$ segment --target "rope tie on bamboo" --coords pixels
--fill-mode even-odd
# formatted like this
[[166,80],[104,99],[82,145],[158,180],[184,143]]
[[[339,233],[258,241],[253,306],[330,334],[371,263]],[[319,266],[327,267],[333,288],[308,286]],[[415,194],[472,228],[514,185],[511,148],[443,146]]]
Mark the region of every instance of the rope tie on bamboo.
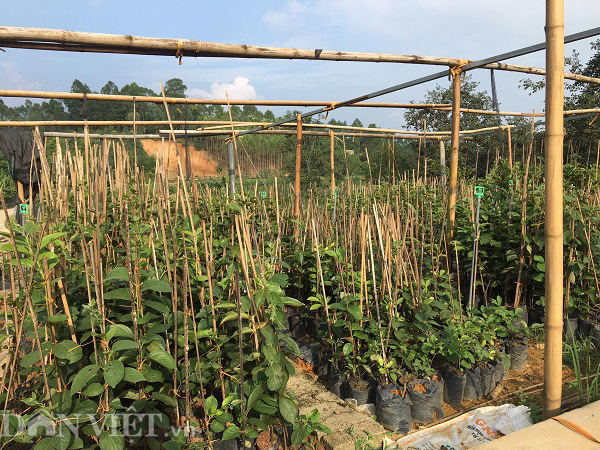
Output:
[[337,102],[332,102],[329,106],[325,107],[324,110],[326,113],[324,119],[324,121],[327,120],[329,111],[333,110],[336,108]]
[[454,66],[449,69],[449,78],[450,80],[450,76],[457,76],[463,73],[463,82],[466,75],[466,73],[462,72],[461,68],[466,65],[468,64],[468,60],[463,59],[459,59],[459,64],[458,64]]
[[175,56],[179,61],[179,65],[182,65],[183,47],[183,41],[182,39],[178,39],[176,55]]

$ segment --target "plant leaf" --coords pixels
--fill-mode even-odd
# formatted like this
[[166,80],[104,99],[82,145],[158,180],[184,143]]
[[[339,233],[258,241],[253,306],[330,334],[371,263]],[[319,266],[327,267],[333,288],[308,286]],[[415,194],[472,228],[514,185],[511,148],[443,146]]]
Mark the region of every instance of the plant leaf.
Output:
[[97,374],[101,367],[95,364],[91,364],[81,369],[73,379],[71,386],[71,392],[74,396],[74,394],[80,392],[83,387]]
[[157,292],[166,293],[171,293],[171,288],[170,284],[166,281],[157,279],[150,279],[145,281],[142,285],[141,290],[142,292],[150,290]]
[[171,355],[166,351],[157,349],[153,351],[148,354],[148,358],[160,364],[168,369],[173,370],[177,367],[176,366],[175,361]]
[[106,383],[114,389],[117,385],[123,378],[125,373],[125,369],[123,363],[118,360],[112,360],[106,365],[104,372],[104,379]]
[[126,337],[131,339],[135,338],[134,337],[133,331],[128,327],[122,324],[112,324],[110,328],[106,335],[106,340],[109,341],[114,337]]
[[99,441],[99,446],[101,450],[121,450],[125,448],[125,440],[123,436],[117,432],[104,431],[100,434]]
[[298,408],[296,404],[293,400],[286,396],[279,396],[279,410],[283,418],[289,423],[294,424],[296,421],[298,414]]
[[124,380],[133,383],[142,382],[140,381],[145,381],[145,378],[143,374],[138,370],[134,368],[128,367],[127,366],[124,370]]

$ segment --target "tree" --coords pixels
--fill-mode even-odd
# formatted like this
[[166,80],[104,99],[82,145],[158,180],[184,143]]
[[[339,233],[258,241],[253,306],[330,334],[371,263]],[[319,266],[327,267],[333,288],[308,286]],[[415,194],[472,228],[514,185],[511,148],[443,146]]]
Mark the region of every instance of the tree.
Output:
[[[461,147],[459,169],[467,175],[483,175],[486,165],[484,161],[491,155],[495,155],[496,147],[502,149],[504,142],[501,132],[496,133],[488,133],[474,136],[471,141],[461,141]],[[424,128],[431,131],[451,131],[451,111],[412,109],[405,113],[405,120],[409,129],[422,132]],[[461,85],[461,108],[492,110],[492,100],[486,91],[478,90],[479,83],[474,82],[469,75]],[[467,130],[498,126],[498,118],[490,115],[461,114],[460,130]],[[437,85],[435,89],[427,92],[425,103],[447,104],[452,103],[452,85],[445,87]],[[420,152],[421,158],[428,158],[429,168],[439,174],[439,153],[437,141],[429,141]],[[415,157],[419,156],[419,142],[415,140],[412,144]],[[419,167],[424,168],[423,160]],[[477,166],[477,173],[474,172]]]
[[173,78],[166,81],[164,87],[165,95],[168,97],[173,97],[184,98],[186,97],[185,93],[187,89],[187,87],[180,78]]
[[[581,159],[589,157],[587,150],[600,139],[600,121],[589,116],[565,121],[566,132],[565,139],[565,144],[569,146],[569,141],[575,141],[576,145],[581,149],[580,155]],[[567,85],[565,90],[570,94],[565,99],[565,109],[586,109],[597,108],[600,103],[600,85],[596,84],[581,82],[575,82]],[[590,44],[595,53],[586,64],[582,64],[579,58],[579,54],[574,51],[570,58],[566,60],[570,64],[572,72],[578,73],[589,77],[600,78],[600,39]]]
[[[565,147],[579,149],[576,153],[581,162],[588,160],[596,154],[595,147],[600,137],[600,121],[592,116],[587,115],[582,117],[565,116]],[[597,108],[600,103],[600,85],[577,81],[571,81],[565,80],[565,109],[586,109]],[[580,54],[574,49],[571,55],[565,58],[565,63],[570,72],[600,79],[600,39],[590,43],[591,49],[595,52],[585,64],[580,59]],[[545,88],[545,80],[534,81],[530,79],[521,79],[520,87],[532,94]]]

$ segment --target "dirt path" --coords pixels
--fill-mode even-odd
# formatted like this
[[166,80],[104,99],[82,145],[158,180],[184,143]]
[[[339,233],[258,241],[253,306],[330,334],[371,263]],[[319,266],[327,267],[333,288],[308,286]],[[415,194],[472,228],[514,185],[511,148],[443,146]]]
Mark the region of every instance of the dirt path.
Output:
[[287,388],[294,392],[297,398],[301,414],[308,414],[315,408],[320,412],[323,423],[332,430],[332,434],[322,436],[321,441],[326,450],[355,450],[355,440],[366,437],[366,432],[374,438],[368,442],[376,447],[380,445],[384,434],[386,430],[366,413],[358,411],[326,389],[322,384],[317,381],[315,375],[296,366],[296,375],[290,378]]

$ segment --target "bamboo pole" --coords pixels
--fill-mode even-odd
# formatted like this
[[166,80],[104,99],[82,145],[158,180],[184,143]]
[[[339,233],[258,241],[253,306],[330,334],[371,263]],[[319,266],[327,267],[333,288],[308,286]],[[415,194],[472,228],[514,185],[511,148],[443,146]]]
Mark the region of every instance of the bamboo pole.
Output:
[[451,150],[450,163],[450,172],[448,196],[446,239],[448,247],[454,236],[455,217],[456,213],[455,207],[457,196],[458,163],[460,120],[460,95],[461,89],[460,72],[453,74],[453,99],[452,122]]
[[332,199],[335,195],[335,188],[336,190],[335,177],[335,136],[333,131],[330,131],[330,156],[331,178],[331,193]]
[[507,127],[507,136],[508,156],[508,162],[510,170],[512,171],[513,167],[512,143],[511,131],[511,127]]
[[[337,61],[403,63],[446,66],[453,67],[472,60],[454,58],[378,53],[330,51],[320,49],[316,50],[255,46],[240,44],[229,44],[183,39],[141,37],[137,36],[94,33],[41,28],[9,27],[0,27],[0,47],[63,51],[171,56],[179,58],[183,56],[198,57],[216,57],[239,58],[320,60]],[[545,69],[502,63],[489,63],[482,68],[503,70],[546,76]],[[600,84],[600,79],[565,72],[563,78]]]
[[[341,136],[351,138],[362,137],[375,138],[416,140],[422,138],[421,136],[399,135],[392,134],[362,133],[343,133]],[[133,135],[125,134],[110,134],[90,133],[88,138],[99,139],[133,139]],[[203,136],[208,137],[227,136],[231,136],[231,130],[220,130],[216,132],[190,132],[188,136]],[[77,132],[45,132],[43,136],[50,137],[75,138],[83,138],[83,134],[79,136]],[[257,134],[284,135],[295,135],[298,133],[294,130],[265,130],[254,133]],[[171,135],[170,131],[165,130],[164,134],[154,134],[136,135],[137,139],[160,139],[165,137],[164,135]],[[304,131],[302,135],[321,136],[325,137],[330,135],[326,132]],[[432,139],[437,140],[444,139],[443,137],[433,137]],[[174,130],[174,135],[179,136],[178,130]],[[466,139],[473,139],[467,137]]]
[[233,196],[235,192],[235,158],[234,145],[231,139],[230,141],[227,142],[227,158],[228,166],[229,188],[229,194]]
[[[384,128],[362,127],[342,125],[336,125],[321,123],[303,123],[304,128],[314,128],[332,130],[347,130],[373,132],[383,132],[412,134],[419,133],[418,131],[389,128]],[[198,121],[199,124],[216,125],[215,127],[209,127],[199,128],[199,130],[210,130],[223,128],[226,126],[231,126],[231,122],[219,121]],[[239,122],[233,122],[233,126],[260,126],[265,124],[262,122]],[[449,135],[450,131],[431,131],[426,133],[427,136],[434,135]],[[285,127],[295,127],[296,123],[284,123],[278,126]]]
[[[301,114],[297,114],[297,133],[296,131],[297,138],[296,150],[295,169],[294,199],[294,218],[298,221],[300,214],[301,186],[301,165],[302,143],[303,134],[302,125],[302,118]],[[297,226],[296,225],[296,230],[299,230]]]
[[544,378],[544,401],[543,418],[550,418],[560,413],[562,389],[562,339],[563,317],[563,156],[564,122],[563,118],[564,98],[564,80],[563,76],[564,58],[564,0],[546,0],[546,40],[547,44],[546,59],[547,74],[546,80],[545,181],[545,300],[546,304],[545,325]]
[[446,157],[445,146],[444,142],[440,140],[439,142],[440,160],[440,183],[443,187],[446,183]]
[[[45,99],[81,100],[85,99],[89,101],[113,101],[163,104],[162,97],[158,96],[133,96],[118,94],[106,94],[90,93],[86,94],[69,92],[21,90],[0,89],[0,97],[36,98]],[[241,106],[245,105],[262,106],[303,107],[334,106],[337,102],[333,101],[280,100],[258,100],[230,99],[228,104]],[[425,109],[450,108],[451,104],[423,103],[400,103],[378,102],[359,102],[347,106],[354,107]],[[168,104],[209,105],[227,106],[227,99],[207,99],[195,98],[165,97]],[[528,114],[526,113],[514,113],[518,114]]]
[[[0,89],[0,97],[51,99],[74,100],[99,101],[110,101],[148,103],[163,104],[162,96],[132,96],[116,94],[79,93],[51,91],[37,91]],[[229,104],[241,106],[247,105],[260,106],[303,107],[334,106],[339,102],[331,101],[281,100],[253,100],[231,99]],[[345,107],[385,108],[438,110],[443,111],[451,111],[452,104],[422,103],[400,103],[378,102],[356,102]],[[227,99],[211,99],[166,97],[167,103],[172,104],[205,105],[227,105]],[[472,114],[504,116],[531,117],[531,113],[526,112],[497,111],[468,108],[461,108],[461,113]],[[590,108],[586,109],[566,110],[564,115],[572,115],[588,113],[600,113],[600,108]],[[544,112],[535,113],[535,117],[544,117]],[[173,121],[173,124],[184,124],[184,121]],[[203,121],[189,121],[188,125]]]

